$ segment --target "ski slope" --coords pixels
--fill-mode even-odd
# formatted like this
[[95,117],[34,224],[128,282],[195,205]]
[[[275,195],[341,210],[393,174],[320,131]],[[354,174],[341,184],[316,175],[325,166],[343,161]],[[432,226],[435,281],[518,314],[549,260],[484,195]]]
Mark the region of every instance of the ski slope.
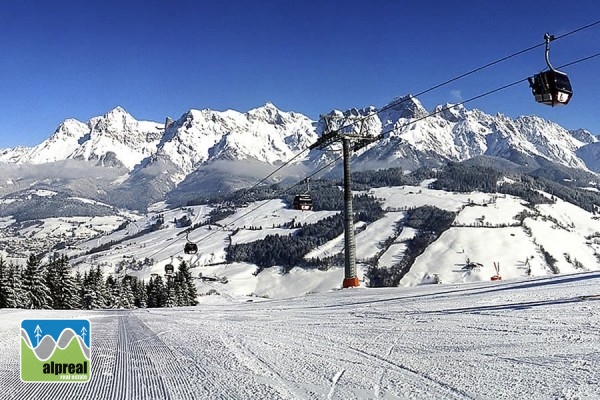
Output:
[[[69,311],[0,310],[0,392],[2,399],[282,399],[557,399],[600,398],[600,341],[597,336],[600,323],[600,272],[578,274],[516,280],[509,282],[483,282],[383,289],[355,288],[280,300],[241,302],[215,296],[200,298],[206,302],[194,308],[133,310]],[[19,376],[19,325],[23,318],[76,318],[91,320],[92,356],[92,379],[86,384],[43,384],[21,383]]]

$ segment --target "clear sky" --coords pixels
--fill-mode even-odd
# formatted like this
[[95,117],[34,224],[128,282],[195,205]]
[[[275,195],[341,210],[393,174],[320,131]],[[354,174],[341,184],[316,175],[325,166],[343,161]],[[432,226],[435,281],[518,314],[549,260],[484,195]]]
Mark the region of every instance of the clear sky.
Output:
[[[1,91],[0,96],[0,148],[35,145],[48,138],[64,119],[74,118],[85,121],[120,105],[137,118],[162,122],[167,115],[176,119],[191,108],[246,111],[270,101],[284,111],[296,111],[314,118],[333,109],[384,105],[396,97],[420,92],[432,86],[507,55],[543,42],[544,32],[559,35],[600,20],[600,0],[563,1],[513,0],[492,1],[372,0],[355,1],[219,0],[135,1],[21,0],[0,2]],[[526,83],[466,104],[467,109],[478,108],[492,115],[499,112],[512,117],[535,114],[557,122],[569,129],[586,128],[600,135],[600,56],[565,69],[573,84],[574,96],[569,106],[553,108],[536,104]],[[429,111],[439,104],[461,101],[537,73],[546,66],[542,47],[422,96],[420,100]],[[600,52],[600,24],[552,43],[550,58],[555,67]]]

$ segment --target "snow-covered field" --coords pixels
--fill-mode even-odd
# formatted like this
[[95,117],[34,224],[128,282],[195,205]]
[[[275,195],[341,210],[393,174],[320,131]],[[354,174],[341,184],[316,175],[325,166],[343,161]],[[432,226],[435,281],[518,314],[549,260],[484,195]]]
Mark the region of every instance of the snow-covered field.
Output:
[[[600,272],[506,281],[384,289],[349,289],[282,300],[238,302],[215,296],[204,297],[205,303],[193,308],[173,309],[82,311],[52,311],[0,310],[0,395],[2,399],[301,399],[585,399],[600,398],[600,299],[589,296],[600,295]],[[88,318],[92,325],[92,378],[88,384],[45,384],[21,383],[19,376],[19,328],[21,320],[32,318]]]
[[[365,260],[378,256],[378,266],[389,268],[401,260],[406,250],[407,240],[415,236],[418,231],[405,226],[400,233],[395,232],[396,223],[404,218],[408,208],[429,205],[458,213],[452,227],[445,232],[416,259],[411,269],[401,280],[401,286],[415,286],[431,282],[435,275],[444,284],[487,281],[495,274],[494,263],[499,263],[502,280],[549,276],[557,273],[573,273],[600,270],[600,220],[590,213],[559,199],[555,203],[528,207],[525,201],[517,197],[474,192],[457,193],[428,189],[425,181],[421,186],[386,187],[371,189],[368,193],[381,200],[382,206],[387,211],[384,217],[370,224],[359,222],[355,225],[358,276],[367,285]],[[154,263],[139,270],[127,270],[131,274],[146,280],[153,274],[163,274],[165,265],[183,260],[191,264],[193,276],[227,278],[228,284],[197,282],[199,294],[216,291],[224,297],[256,296],[281,299],[339,288],[343,278],[343,266],[339,265],[325,272],[295,268],[287,275],[281,275],[277,267],[266,269],[256,276],[256,265],[242,263],[226,264],[226,250],[229,245],[252,242],[273,234],[285,235],[296,233],[297,228],[288,228],[290,224],[310,224],[337,213],[333,211],[300,211],[289,209],[281,199],[249,203],[214,226],[203,226],[190,232],[188,239],[198,244],[199,252],[195,255],[185,255],[183,251],[186,227],[178,227],[174,221],[186,216],[195,224],[205,220],[212,208],[208,206],[194,206],[168,210],[164,203],[158,204],[145,216],[128,216],[130,222],[121,229],[82,242],[66,250],[74,266],[82,270],[101,263],[106,274],[114,272],[114,266],[128,260],[153,259]],[[331,256],[344,252],[343,234],[306,254],[306,258]],[[88,226],[105,230],[121,221],[96,219],[81,224],[80,231]],[[140,236],[136,235],[154,224],[160,215],[165,221],[161,229]],[[110,248],[90,255],[85,253],[93,248],[111,242],[117,243]],[[58,230],[59,222],[44,220],[44,228]],[[551,269],[541,248],[557,261]],[[481,267],[470,269],[467,262],[480,263]],[[391,237],[396,237],[388,247],[382,244]]]

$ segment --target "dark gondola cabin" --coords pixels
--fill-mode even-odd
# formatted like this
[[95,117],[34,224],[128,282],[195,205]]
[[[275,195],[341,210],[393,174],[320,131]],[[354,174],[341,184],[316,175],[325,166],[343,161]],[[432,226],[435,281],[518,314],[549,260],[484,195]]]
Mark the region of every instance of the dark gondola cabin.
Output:
[[196,244],[191,242],[187,242],[184,247],[184,253],[187,254],[195,254],[198,252],[198,248]]
[[305,211],[306,210],[313,210],[313,203],[310,194],[300,194],[302,195],[297,195],[294,197],[293,206],[294,209],[299,210]]
[[550,42],[556,39],[554,36],[547,33],[544,35],[545,43],[545,60],[549,70],[537,74],[528,78],[529,84],[532,90],[535,100],[539,103],[552,106],[559,105],[567,105],[573,94],[571,83],[567,74],[557,70],[553,67],[549,60]]
[[173,265],[169,263],[170,264],[165,265],[165,274],[168,276],[172,275],[174,272],[174,267]]
[[536,101],[539,103],[552,106],[561,105],[567,105],[573,93],[570,81],[566,74],[556,70],[549,70],[538,74],[533,77],[528,78],[531,89]]

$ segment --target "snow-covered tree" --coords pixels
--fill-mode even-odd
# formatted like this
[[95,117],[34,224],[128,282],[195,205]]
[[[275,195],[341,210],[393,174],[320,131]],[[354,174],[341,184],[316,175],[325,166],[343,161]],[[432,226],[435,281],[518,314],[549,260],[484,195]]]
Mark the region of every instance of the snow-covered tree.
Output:
[[52,300],[49,289],[46,285],[40,260],[35,255],[31,254],[28,259],[22,276],[23,302],[23,307],[30,309],[48,309],[52,308]]
[[151,277],[146,288],[147,296],[147,308],[158,307],[164,307],[166,302],[165,299],[166,290],[166,286],[161,276],[159,275]]
[[8,266],[3,257],[0,255],[0,308],[7,308],[7,283],[6,279],[8,272]]
[[175,307],[179,306],[178,301],[178,295],[177,291],[178,287],[171,277],[167,282],[165,289],[165,298],[164,307]]
[[102,271],[99,265],[87,272],[83,274],[83,287],[81,291],[81,300],[82,308],[87,309],[97,309],[106,307],[106,299],[108,296]]
[[184,260],[179,264],[178,271],[176,277],[176,281],[180,289],[180,299],[179,306],[193,306],[198,304],[197,297],[197,290],[188,265]]
[[83,308],[82,305],[83,280],[83,276],[81,274],[79,270],[77,270],[74,277],[74,283],[76,291],[75,290],[75,295],[74,302],[75,302],[77,306],[76,308]]
[[108,294],[107,306],[111,308],[134,308],[135,306],[134,294],[131,285],[131,276],[126,275],[122,277],[117,277],[109,276],[106,281],[106,286]]
[[24,301],[24,293],[22,287],[22,270],[21,266],[11,263],[9,263],[6,268],[6,274],[3,280],[4,282],[5,303],[5,307],[10,308],[22,308]]
[[141,281],[134,277],[132,277],[131,282],[132,289],[134,297],[134,306],[138,308],[146,308],[148,300],[148,295],[146,291],[146,286],[144,280]]
[[79,306],[76,302],[77,296],[77,289],[75,286],[75,280],[71,274],[72,270],[67,257],[63,255],[54,255],[50,260],[46,268],[46,281],[52,300],[52,305],[54,309],[75,309]]

